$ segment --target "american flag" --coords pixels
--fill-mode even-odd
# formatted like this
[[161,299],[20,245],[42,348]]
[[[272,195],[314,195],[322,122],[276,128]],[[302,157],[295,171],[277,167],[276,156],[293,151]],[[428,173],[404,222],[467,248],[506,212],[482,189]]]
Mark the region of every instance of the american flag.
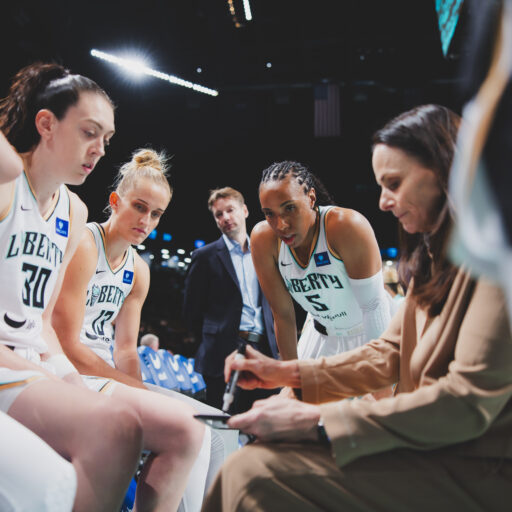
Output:
[[314,87],[314,137],[333,137],[340,136],[340,109],[339,86],[335,84],[322,84]]

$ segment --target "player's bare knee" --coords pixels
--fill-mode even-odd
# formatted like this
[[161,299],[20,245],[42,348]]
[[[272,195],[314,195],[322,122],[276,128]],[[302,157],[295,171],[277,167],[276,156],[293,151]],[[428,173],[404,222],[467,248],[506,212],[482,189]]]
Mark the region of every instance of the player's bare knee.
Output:
[[102,437],[106,440],[111,447],[118,447],[125,451],[131,448],[134,453],[140,452],[142,448],[143,431],[141,421],[139,416],[133,408],[126,404],[112,399],[101,405],[98,416],[102,419],[101,424]]
[[194,419],[192,415],[184,415],[173,426],[173,435],[169,438],[170,442],[169,449],[173,451],[175,454],[179,452],[182,456],[187,457],[192,454],[196,455],[199,451],[203,441],[205,428],[201,423]]

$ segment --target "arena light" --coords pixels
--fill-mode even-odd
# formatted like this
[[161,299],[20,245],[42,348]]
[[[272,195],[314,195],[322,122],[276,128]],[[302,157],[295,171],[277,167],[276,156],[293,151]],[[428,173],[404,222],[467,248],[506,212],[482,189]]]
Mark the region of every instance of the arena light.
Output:
[[184,257],[184,261],[185,263],[189,263],[191,262],[191,258],[187,258],[189,257],[185,258]]
[[153,69],[149,67],[142,61],[138,59],[132,59],[119,57],[93,48],[90,53],[92,56],[119,66],[129,72],[139,75],[146,75],[161,79],[170,83],[194,90],[194,91],[213,96],[218,96],[218,91],[180,78],[176,76],[167,74]]
[[247,21],[251,21],[252,19],[252,14],[250,5],[249,0],[243,0],[244,11],[245,17]]
[[396,258],[398,255],[398,249],[394,247],[391,247],[387,249],[387,254],[389,258]]
[[183,262],[178,262],[178,266],[181,267],[185,267],[185,263]]
[[142,251],[146,249],[145,245],[141,244],[139,244],[138,246],[137,244],[137,249]]
[[203,247],[205,245],[205,241],[200,239],[198,239],[194,241],[194,247],[197,248]]
[[148,239],[154,240],[155,238],[156,240],[157,235],[157,231],[156,229],[154,230],[148,235]]
[[172,239],[172,235],[168,233],[163,233],[162,236],[163,241],[170,242]]
[[180,248],[177,250],[177,253],[181,255],[181,254],[185,254],[185,250]]
[[239,22],[235,7],[233,0],[227,0],[228,8],[231,15],[232,20],[236,28],[241,28],[243,25]]

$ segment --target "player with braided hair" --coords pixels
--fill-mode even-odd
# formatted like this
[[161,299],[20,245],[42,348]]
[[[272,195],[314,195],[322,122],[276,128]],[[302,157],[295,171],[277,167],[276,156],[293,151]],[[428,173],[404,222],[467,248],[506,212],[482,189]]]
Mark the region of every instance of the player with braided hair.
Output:
[[[261,207],[266,219],[255,227],[251,237],[254,265],[263,291],[271,306],[274,315],[277,340],[282,359],[307,358],[317,358],[353,349],[378,336],[386,327],[390,319],[389,301],[384,289],[379,248],[370,224],[362,215],[354,210],[332,206],[333,201],[323,184],[305,165],[290,160],[273,164],[263,171],[259,192]],[[292,297],[309,314],[298,345],[295,318]]]

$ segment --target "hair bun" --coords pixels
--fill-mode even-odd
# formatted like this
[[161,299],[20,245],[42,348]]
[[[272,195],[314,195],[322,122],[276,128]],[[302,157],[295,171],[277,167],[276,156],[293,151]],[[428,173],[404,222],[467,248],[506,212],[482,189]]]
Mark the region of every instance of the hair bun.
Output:
[[163,172],[165,165],[162,155],[153,150],[149,149],[144,149],[137,152],[133,155],[132,160],[135,164],[136,169],[140,169],[146,167],[150,167]]
[[139,180],[150,180],[158,186],[162,187],[169,193],[169,201],[172,196],[173,190],[168,181],[168,170],[167,157],[164,151],[158,152],[149,148],[135,150],[130,161],[122,165],[116,178],[114,186],[115,190],[120,196],[124,196],[127,192],[135,187],[140,183]]

